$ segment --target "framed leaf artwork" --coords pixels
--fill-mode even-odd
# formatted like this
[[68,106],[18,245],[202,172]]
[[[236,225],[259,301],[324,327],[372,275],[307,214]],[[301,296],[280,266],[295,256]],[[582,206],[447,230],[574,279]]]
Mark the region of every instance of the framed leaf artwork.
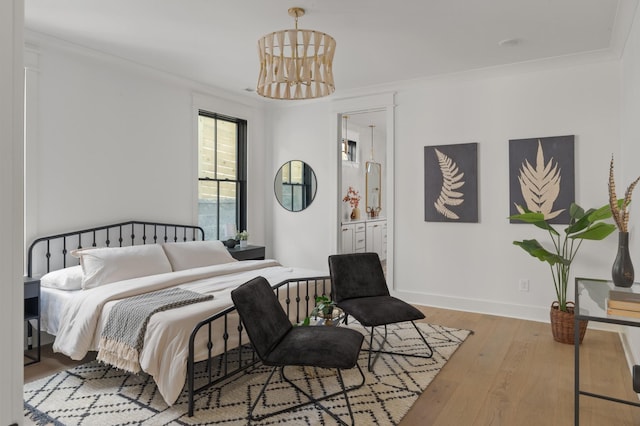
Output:
[[424,146],[424,191],[425,221],[432,222],[478,222],[477,163],[477,143],[428,146]]
[[[509,140],[509,161],[510,215],[523,213],[525,208],[531,211],[543,213],[549,223],[560,224],[569,224],[569,206],[575,199],[574,135],[564,136]],[[520,221],[510,221],[515,224]]]

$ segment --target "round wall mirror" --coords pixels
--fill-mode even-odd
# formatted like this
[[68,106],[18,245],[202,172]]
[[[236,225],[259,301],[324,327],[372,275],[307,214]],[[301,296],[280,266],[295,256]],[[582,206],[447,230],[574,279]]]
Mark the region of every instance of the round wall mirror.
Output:
[[285,163],[281,166],[276,175],[274,182],[274,191],[277,199],[281,206],[287,210],[295,212],[304,210],[311,204],[315,196],[317,188],[317,183],[315,174],[312,168],[304,162],[299,160],[293,160]]

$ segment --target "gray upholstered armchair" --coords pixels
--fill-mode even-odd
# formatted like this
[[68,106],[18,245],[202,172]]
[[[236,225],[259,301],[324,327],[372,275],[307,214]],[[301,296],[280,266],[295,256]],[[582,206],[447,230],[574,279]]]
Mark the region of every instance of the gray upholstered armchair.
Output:
[[[347,392],[362,386],[365,379],[362,371],[357,363],[364,336],[357,331],[346,328],[323,326],[303,326],[293,327],[273,290],[264,277],[257,277],[232,291],[231,296],[253,346],[262,363],[273,368],[263,387],[253,403],[249,412],[249,420],[257,421],[313,403],[325,411],[341,424],[347,424],[319,402],[343,394],[353,425],[354,419]],[[336,369],[341,391],[319,397],[314,397],[287,378],[285,371],[286,366],[309,366]],[[283,379],[309,399],[308,401],[258,417],[253,416],[253,412],[265,391],[275,372],[279,368]],[[358,367],[362,381],[358,384],[346,388],[340,370]]]
[[[390,295],[382,267],[378,255],[374,253],[352,253],[329,256],[328,260],[332,284],[332,298],[345,313],[345,323],[350,315],[366,328],[370,328],[369,339],[369,347],[368,370],[372,371],[373,365],[381,353],[424,358],[432,358],[433,350],[414,321],[426,318],[419,310],[407,303]],[[413,325],[426,346],[427,352],[423,354],[410,354],[386,351],[382,351],[387,339],[387,325],[410,321]],[[379,344],[377,349],[373,348],[375,329],[380,326],[384,327],[383,339]],[[374,352],[375,358],[371,359]]]

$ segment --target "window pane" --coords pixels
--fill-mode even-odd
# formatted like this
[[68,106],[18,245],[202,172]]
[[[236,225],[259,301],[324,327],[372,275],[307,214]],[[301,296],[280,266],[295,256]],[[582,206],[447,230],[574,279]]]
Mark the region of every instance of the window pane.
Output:
[[282,182],[288,184],[292,183],[291,182],[290,163],[290,162],[283,166],[282,169]]
[[219,239],[224,240],[231,238],[235,238],[237,215],[237,206],[236,199],[238,195],[237,192],[237,182],[220,182],[220,234]]
[[217,179],[226,179],[235,180],[237,176],[237,163],[236,159],[237,155],[237,124],[232,122],[218,120],[217,127]]
[[198,223],[204,230],[205,234],[205,238],[209,240],[213,239],[217,239],[218,229],[217,216],[218,218],[217,207],[218,193],[217,188],[218,184],[217,182],[199,181],[198,186]]
[[215,171],[214,167],[215,161],[215,119],[200,115],[198,122],[198,174],[199,178],[215,178]]
[[290,162],[291,166],[291,183],[296,184],[302,184],[303,182],[303,162],[301,161],[292,161]]
[[304,186],[300,186],[296,185],[297,186],[293,186],[293,211],[300,211],[302,210],[303,200],[303,192]]

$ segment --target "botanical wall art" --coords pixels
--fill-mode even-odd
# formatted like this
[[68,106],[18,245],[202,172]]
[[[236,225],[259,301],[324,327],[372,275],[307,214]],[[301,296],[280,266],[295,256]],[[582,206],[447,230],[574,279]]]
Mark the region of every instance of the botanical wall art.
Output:
[[430,146],[424,147],[424,169],[425,221],[434,222],[478,222],[477,166],[477,143]]
[[[523,213],[525,208],[531,211],[543,213],[545,218],[549,223],[564,224],[569,223],[569,206],[575,199],[574,154],[574,135],[564,136],[509,140],[510,216]],[[519,222],[511,220],[512,224]]]

